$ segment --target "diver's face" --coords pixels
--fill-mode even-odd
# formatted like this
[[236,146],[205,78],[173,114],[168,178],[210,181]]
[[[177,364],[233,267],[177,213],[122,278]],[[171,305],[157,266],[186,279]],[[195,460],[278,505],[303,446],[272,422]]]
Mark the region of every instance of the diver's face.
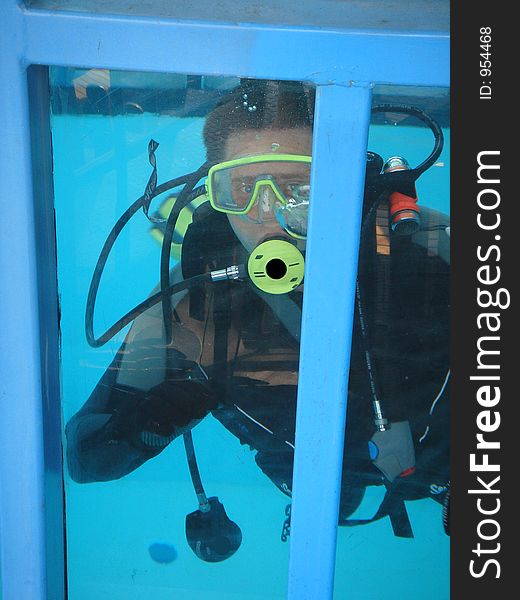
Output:
[[[252,155],[265,154],[290,154],[311,156],[312,150],[312,131],[306,127],[296,129],[282,129],[246,130],[234,133],[228,138],[225,151],[225,161]],[[235,233],[248,252],[252,251],[257,245],[266,239],[275,236],[294,241],[281,227],[272,211],[267,203],[267,207],[254,206],[247,215],[227,215]],[[280,180],[294,181],[300,176],[301,165],[296,164],[288,167],[287,163],[273,163],[271,174]],[[258,164],[249,166],[251,170],[250,176],[253,181],[258,175]],[[247,184],[247,182],[236,182],[240,185]],[[292,169],[290,173],[285,172],[288,168]],[[238,194],[241,188],[237,187]],[[301,247],[303,243],[297,243]]]

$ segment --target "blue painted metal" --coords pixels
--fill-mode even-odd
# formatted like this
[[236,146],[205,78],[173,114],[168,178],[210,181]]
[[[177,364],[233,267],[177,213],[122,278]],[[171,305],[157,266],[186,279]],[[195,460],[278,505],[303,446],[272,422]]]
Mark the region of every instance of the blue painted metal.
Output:
[[198,0],[194,3],[187,0],[144,0],[140,3],[133,0],[25,0],[26,5],[33,8],[80,12],[85,13],[123,15],[136,17],[145,16],[156,18],[198,21],[204,20],[222,24],[229,23],[244,25],[258,24],[279,26],[347,29],[381,31],[405,31],[409,33],[428,30],[439,32],[449,31],[449,0],[420,0],[384,3],[367,0],[357,0],[349,2],[331,2],[327,0],[315,0],[303,3],[299,0],[286,0],[282,3],[277,0],[221,0]]
[[[367,144],[371,95],[369,87],[324,86],[317,91],[317,119],[314,130],[312,175],[313,180],[307,249],[297,416],[291,528],[289,600],[312,600],[332,597],[346,406],[353,308]],[[335,206],[334,219],[330,219],[330,205]]]
[[41,66],[31,66],[27,71],[29,99],[34,209],[34,221],[37,226],[36,245],[38,297],[39,313],[48,317],[40,320],[41,385],[44,444],[44,500],[46,567],[46,586],[48,598],[65,598],[64,563],[64,509],[63,486],[61,402],[60,383],[59,311],[56,266],[57,262],[54,211],[53,162],[49,108],[50,104],[49,68]]
[[[362,30],[192,22],[163,18],[132,17],[29,10],[13,0],[2,3],[0,80],[6,92],[0,95],[0,134],[5,151],[0,166],[2,216],[0,223],[0,270],[3,281],[0,305],[0,563],[3,600],[45,600],[64,595],[46,591],[46,562],[59,580],[62,557],[46,556],[45,542],[43,404],[47,420],[57,422],[56,405],[42,390],[42,358],[47,356],[41,343],[41,333],[56,331],[55,305],[37,301],[43,284],[52,292],[50,279],[38,280],[38,246],[35,238],[41,224],[35,220],[26,68],[32,64],[215,75],[233,75],[305,80],[319,84],[313,167],[313,208],[310,220],[297,432],[288,599],[331,598],[352,317],[353,296],[371,84],[449,86],[449,35],[441,32]],[[331,201],[343,203],[347,189],[349,203],[332,224],[319,206]],[[53,360],[43,372],[51,377],[45,383],[56,396],[57,365]],[[332,296],[340,309],[334,313],[324,309]],[[59,469],[54,468],[54,496],[60,490]],[[333,200],[341,188],[342,199]],[[45,456],[55,461],[56,453]]]
[[25,60],[29,63],[81,67],[88,67],[210,75],[237,75],[255,78],[274,78],[313,81],[318,84],[348,84],[350,80],[408,85],[449,86],[449,37],[445,34],[384,32],[281,28],[164,20],[34,11],[25,14],[26,44]]
[[28,90],[25,71],[18,60],[23,52],[23,16],[11,7],[4,16],[2,24],[2,59],[0,65],[0,79],[4,90],[0,97],[0,128],[3,150],[0,165],[0,178],[2,182],[0,232],[0,271],[2,279],[2,290],[0,294],[0,439],[0,512],[2,588],[3,600],[29,600],[46,598],[45,575],[44,494],[43,445],[40,342],[35,233],[37,225],[34,221]]

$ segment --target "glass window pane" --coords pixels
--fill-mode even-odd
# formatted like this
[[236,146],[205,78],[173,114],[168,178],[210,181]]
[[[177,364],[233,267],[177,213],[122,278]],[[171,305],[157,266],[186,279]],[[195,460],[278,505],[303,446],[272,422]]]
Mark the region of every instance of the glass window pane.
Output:
[[[66,474],[67,558],[69,597],[74,599],[223,598],[285,598],[288,560],[287,526],[290,503],[306,222],[309,196],[308,164],[311,157],[314,89],[297,82],[263,82],[225,78],[53,68],[51,72],[53,157],[61,324],[61,366]],[[210,165],[218,172],[223,161],[233,187],[228,193],[246,194],[248,210],[235,215],[218,189],[206,191],[203,180]]]
[[449,496],[449,450],[450,434],[449,407],[449,90],[379,86],[374,89],[374,112],[369,134],[369,159],[358,272],[358,282],[350,374],[345,453],[335,575],[335,598],[354,600],[411,598],[432,599],[449,597],[449,538],[442,523]]

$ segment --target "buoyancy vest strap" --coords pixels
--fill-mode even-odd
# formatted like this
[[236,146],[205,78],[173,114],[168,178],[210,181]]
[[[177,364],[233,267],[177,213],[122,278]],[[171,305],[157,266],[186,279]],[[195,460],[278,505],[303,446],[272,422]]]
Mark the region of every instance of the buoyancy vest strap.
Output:
[[402,498],[399,498],[392,494],[388,494],[386,504],[383,508],[389,516],[393,531],[395,536],[405,538],[412,538],[414,537],[412,528],[406,508],[405,504]]
[[374,522],[388,516],[390,519],[394,535],[398,537],[409,538],[414,538],[413,532],[403,499],[399,491],[397,490],[396,485],[389,484],[385,485],[387,490],[384,498],[379,508],[372,518],[366,519],[339,519],[339,526],[355,526],[367,524]]
[[213,356],[213,365],[212,376],[213,382],[220,394],[226,395],[228,372],[227,366],[228,362],[228,339],[229,329],[231,325],[231,295],[228,282],[222,282],[219,287],[218,293],[212,293],[213,309],[214,343]]
[[377,210],[376,217],[376,255],[375,310],[374,316],[375,324],[374,331],[377,331],[380,325],[385,323],[388,318],[388,311],[390,303],[390,282],[391,252],[388,201],[386,200],[381,202]]
[[263,299],[263,300],[271,309],[276,316],[294,339],[299,342],[301,333],[301,326],[302,312],[299,306],[287,295],[275,295],[266,293],[256,288],[254,292]]
[[378,206],[376,214],[376,240],[377,254],[382,255],[390,255],[390,235],[388,205],[388,201],[384,200]]

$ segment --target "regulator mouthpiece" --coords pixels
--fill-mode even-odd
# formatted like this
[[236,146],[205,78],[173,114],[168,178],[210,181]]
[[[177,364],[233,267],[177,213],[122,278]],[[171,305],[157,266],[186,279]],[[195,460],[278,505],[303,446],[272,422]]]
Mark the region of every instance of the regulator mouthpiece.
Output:
[[199,509],[187,515],[185,529],[188,543],[198,558],[207,562],[220,562],[232,556],[240,547],[242,540],[242,532],[236,523],[230,520],[222,504],[217,497],[209,497],[206,510]]
[[248,273],[251,280],[260,290],[272,294],[285,294],[296,288],[302,282],[304,275],[304,258],[301,252],[292,244],[284,240],[272,239],[259,244],[251,253],[248,262]]

